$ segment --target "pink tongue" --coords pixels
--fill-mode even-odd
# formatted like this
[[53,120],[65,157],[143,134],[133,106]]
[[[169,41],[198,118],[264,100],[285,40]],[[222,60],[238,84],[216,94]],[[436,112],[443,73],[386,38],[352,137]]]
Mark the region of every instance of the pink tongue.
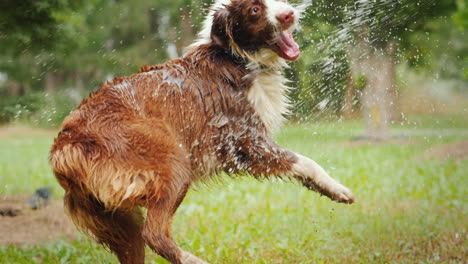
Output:
[[272,47],[275,52],[280,56],[285,59],[293,61],[297,59],[299,57],[300,53],[299,45],[295,42],[293,38],[292,33],[289,29],[280,33],[278,41],[276,44],[277,47]]

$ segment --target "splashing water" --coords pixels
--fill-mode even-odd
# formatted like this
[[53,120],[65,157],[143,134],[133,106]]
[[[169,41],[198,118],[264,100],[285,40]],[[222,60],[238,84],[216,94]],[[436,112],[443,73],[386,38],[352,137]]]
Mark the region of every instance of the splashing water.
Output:
[[[333,4],[316,1],[304,1],[297,6],[303,13],[302,22],[311,21],[311,17],[321,17],[317,10],[330,9],[333,14],[327,18],[335,21],[322,21],[326,25],[335,24],[332,31],[316,38],[317,30],[313,30],[314,25],[305,25],[312,27],[312,32],[306,30],[301,32],[306,43],[311,42],[306,48],[312,47],[306,52],[313,53],[314,59],[304,69],[299,68],[296,73],[300,88],[298,94],[291,95],[296,99],[295,110],[306,115],[301,120],[315,119],[330,113],[342,113],[348,105],[342,104],[350,77],[352,82],[356,82],[358,71],[372,71],[379,72],[385,75],[384,69],[369,65],[364,66],[372,69],[353,69],[359,63],[371,57],[373,53],[384,55],[385,50],[381,47],[391,42],[399,42],[401,38],[397,31],[411,23],[412,16],[416,16],[426,8],[433,5],[435,0],[417,2],[418,9],[412,9],[408,13],[408,1],[400,0],[372,1],[366,0],[359,0],[340,6],[333,6]],[[352,96],[352,105],[358,105],[362,94],[362,89]],[[356,49],[360,42],[369,47],[365,49]],[[303,75],[313,76],[309,78],[299,77]],[[394,105],[393,101],[388,104]]]

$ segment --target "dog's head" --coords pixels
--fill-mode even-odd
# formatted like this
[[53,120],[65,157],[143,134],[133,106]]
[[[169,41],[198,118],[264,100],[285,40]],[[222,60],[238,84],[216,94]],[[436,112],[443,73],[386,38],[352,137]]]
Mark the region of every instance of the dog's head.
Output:
[[299,17],[299,12],[284,0],[218,0],[212,8],[204,24],[204,28],[200,34],[200,40],[194,45],[205,44],[211,42],[230,50],[236,55],[247,58],[252,62],[262,64],[277,64],[275,61],[280,58],[291,61],[296,60],[300,54],[299,45],[294,41],[293,32],[297,25]]

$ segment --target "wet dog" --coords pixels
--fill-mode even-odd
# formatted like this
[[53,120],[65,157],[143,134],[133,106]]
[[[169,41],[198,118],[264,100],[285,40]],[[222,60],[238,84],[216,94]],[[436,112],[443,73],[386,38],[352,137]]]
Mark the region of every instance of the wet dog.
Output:
[[[144,263],[144,244],[172,263],[206,263],[200,259],[178,247],[171,237],[171,224],[173,215],[193,182],[215,177],[222,172],[233,175],[244,174],[259,178],[279,177],[296,179],[309,189],[317,191],[338,202],[353,203],[354,197],[348,189],[333,179],[313,160],[281,148],[269,136],[280,127],[288,108],[286,80],[281,73],[287,62],[296,60],[300,54],[299,45],[294,41],[293,32],[298,22],[298,11],[285,1],[267,0],[219,0],[211,8],[198,39],[183,57],[160,65],[143,67],[139,73],[114,80],[103,85],[66,118],[51,150],[50,161],[57,179],[65,191],[65,205],[75,224],[117,255],[121,263]],[[147,216],[143,217],[140,207],[147,207]]]

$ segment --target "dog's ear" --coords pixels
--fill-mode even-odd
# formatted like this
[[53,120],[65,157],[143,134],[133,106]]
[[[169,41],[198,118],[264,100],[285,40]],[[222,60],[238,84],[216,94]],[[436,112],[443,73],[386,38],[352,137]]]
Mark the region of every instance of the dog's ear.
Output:
[[211,31],[211,40],[216,44],[223,47],[224,48],[228,48],[229,46],[229,41],[232,37],[231,26],[230,27],[229,15],[229,11],[225,9],[221,9],[217,11],[216,11],[213,16],[213,21]]

